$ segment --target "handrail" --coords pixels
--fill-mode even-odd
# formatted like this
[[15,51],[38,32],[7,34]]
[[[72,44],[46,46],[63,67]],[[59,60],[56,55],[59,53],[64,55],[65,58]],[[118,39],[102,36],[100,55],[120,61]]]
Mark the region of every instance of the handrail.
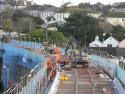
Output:
[[49,93],[47,89],[45,93],[46,94],[55,94],[58,87],[59,83],[60,82],[58,78],[59,78],[60,74],[60,72],[57,72],[57,74],[52,84],[51,88],[49,88]]

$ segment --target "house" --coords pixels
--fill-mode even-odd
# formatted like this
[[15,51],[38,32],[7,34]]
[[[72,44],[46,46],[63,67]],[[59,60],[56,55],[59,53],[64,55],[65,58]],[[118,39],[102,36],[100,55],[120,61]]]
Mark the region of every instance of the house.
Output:
[[16,0],[16,5],[21,6],[19,5],[23,6],[27,6],[34,5],[34,0],[29,0],[31,1],[27,0]]
[[121,41],[118,46],[120,48],[125,48],[125,39]]
[[100,11],[106,6],[99,2],[95,3],[97,4],[93,4],[93,9],[96,11]]
[[[125,27],[125,14],[122,15],[118,17],[108,17],[106,18],[106,22],[112,24],[114,26],[118,26],[119,25],[123,27]],[[116,13],[119,14],[121,13]]]
[[4,10],[4,2],[1,0],[0,1],[0,12],[1,14]]
[[89,44],[89,47],[102,47],[103,46],[102,42],[99,41],[99,36],[96,36],[94,41]]
[[[35,5],[35,4],[34,0],[13,0],[9,2],[8,1],[10,0],[4,0],[4,1],[7,6],[9,5],[10,7],[12,3],[13,5],[14,6],[9,8],[13,8],[15,10],[21,10],[25,8],[30,6]],[[10,4],[10,2],[11,2],[11,3]]]
[[[54,6],[50,5],[33,5],[31,6],[30,6],[24,9],[23,12],[32,16],[38,17],[42,18],[45,22],[48,22],[47,20],[49,19],[47,18],[54,18],[54,20],[59,22],[62,21],[64,22],[66,17],[67,19],[70,15],[70,13],[61,13],[57,12],[58,10],[58,8]],[[49,21],[51,21],[50,19]]]
[[112,11],[115,12],[119,12],[117,13],[122,12],[124,13],[125,12],[125,8],[114,8],[110,9],[111,13]]
[[99,18],[102,14],[103,13],[88,13],[88,17],[89,16],[96,18]]
[[118,47],[119,43],[118,40],[117,40],[112,36],[110,36],[110,37],[106,39],[103,43],[103,47]]

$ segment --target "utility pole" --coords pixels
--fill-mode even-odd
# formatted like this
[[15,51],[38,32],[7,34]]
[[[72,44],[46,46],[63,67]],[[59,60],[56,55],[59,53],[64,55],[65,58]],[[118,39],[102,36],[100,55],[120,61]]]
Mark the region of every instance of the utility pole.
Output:
[[87,45],[86,44],[87,39],[87,35],[85,35],[85,49]]
[[4,26],[3,25],[2,14],[0,17],[0,27]]
[[[2,18],[3,6],[2,4],[4,3],[1,3],[0,6],[0,26],[1,28],[3,23]],[[3,1],[0,0],[0,1],[1,2]]]
[[32,31],[32,19],[29,24],[30,26],[30,34]]

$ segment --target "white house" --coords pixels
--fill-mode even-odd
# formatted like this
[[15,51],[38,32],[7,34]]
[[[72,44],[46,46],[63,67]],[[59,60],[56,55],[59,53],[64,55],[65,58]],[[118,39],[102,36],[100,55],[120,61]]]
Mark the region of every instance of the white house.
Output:
[[123,12],[124,13],[125,12],[125,8],[111,8],[110,11],[117,12]]
[[101,44],[103,43],[99,41],[99,36],[96,36],[95,40],[89,44],[89,47],[102,47],[103,45]]
[[68,18],[70,15],[70,13],[55,13],[54,18],[59,21],[64,21],[66,19],[64,18]]
[[88,17],[89,16],[96,18],[99,18],[102,14],[103,13],[88,13]]
[[112,36],[110,36],[110,37],[106,39],[103,43],[103,47],[118,47],[119,43],[118,40],[117,40]]
[[65,18],[68,18],[70,15],[70,13],[56,13],[52,11],[46,11],[48,12],[44,11],[37,10],[33,9],[35,10],[32,9],[32,10],[27,11],[29,10],[26,11],[26,9],[24,12],[29,14],[30,15],[37,17],[43,18],[42,19],[46,22],[47,22],[47,18],[50,17],[54,17],[56,21],[65,21]]
[[106,21],[114,26],[118,26],[119,25],[123,27],[125,27],[125,17],[107,17]]
[[3,12],[5,8],[2,0],[0,0],[0,13]]
[[125,39],[120,42],[118,47],[121,48],[125,48]]
[[49,11],[51,12],[41,12],[40,15],[41,13],[41,18],[46,21],[46,18],[52,16],[54,17],[56,21],[64,21],[66,17],[67,19],[70,15],[70,13],[56,13]]

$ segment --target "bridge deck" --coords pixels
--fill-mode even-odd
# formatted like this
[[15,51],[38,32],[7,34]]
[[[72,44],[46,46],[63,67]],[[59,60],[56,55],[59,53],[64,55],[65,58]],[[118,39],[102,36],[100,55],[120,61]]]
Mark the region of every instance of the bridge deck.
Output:
[[[56,94],[115,94],[115,91],[112,85],[110,80],[112,79],[108,78],[102,78],[98,75],[96,74],[97,68],[92,67],[90,68],[73,68],[72,71],[64,71],[64,75],[65,73],[69,78],[69,80],[60,82],[58,88],[56,92]],[[105,93],[104,91],[105,89]]]

